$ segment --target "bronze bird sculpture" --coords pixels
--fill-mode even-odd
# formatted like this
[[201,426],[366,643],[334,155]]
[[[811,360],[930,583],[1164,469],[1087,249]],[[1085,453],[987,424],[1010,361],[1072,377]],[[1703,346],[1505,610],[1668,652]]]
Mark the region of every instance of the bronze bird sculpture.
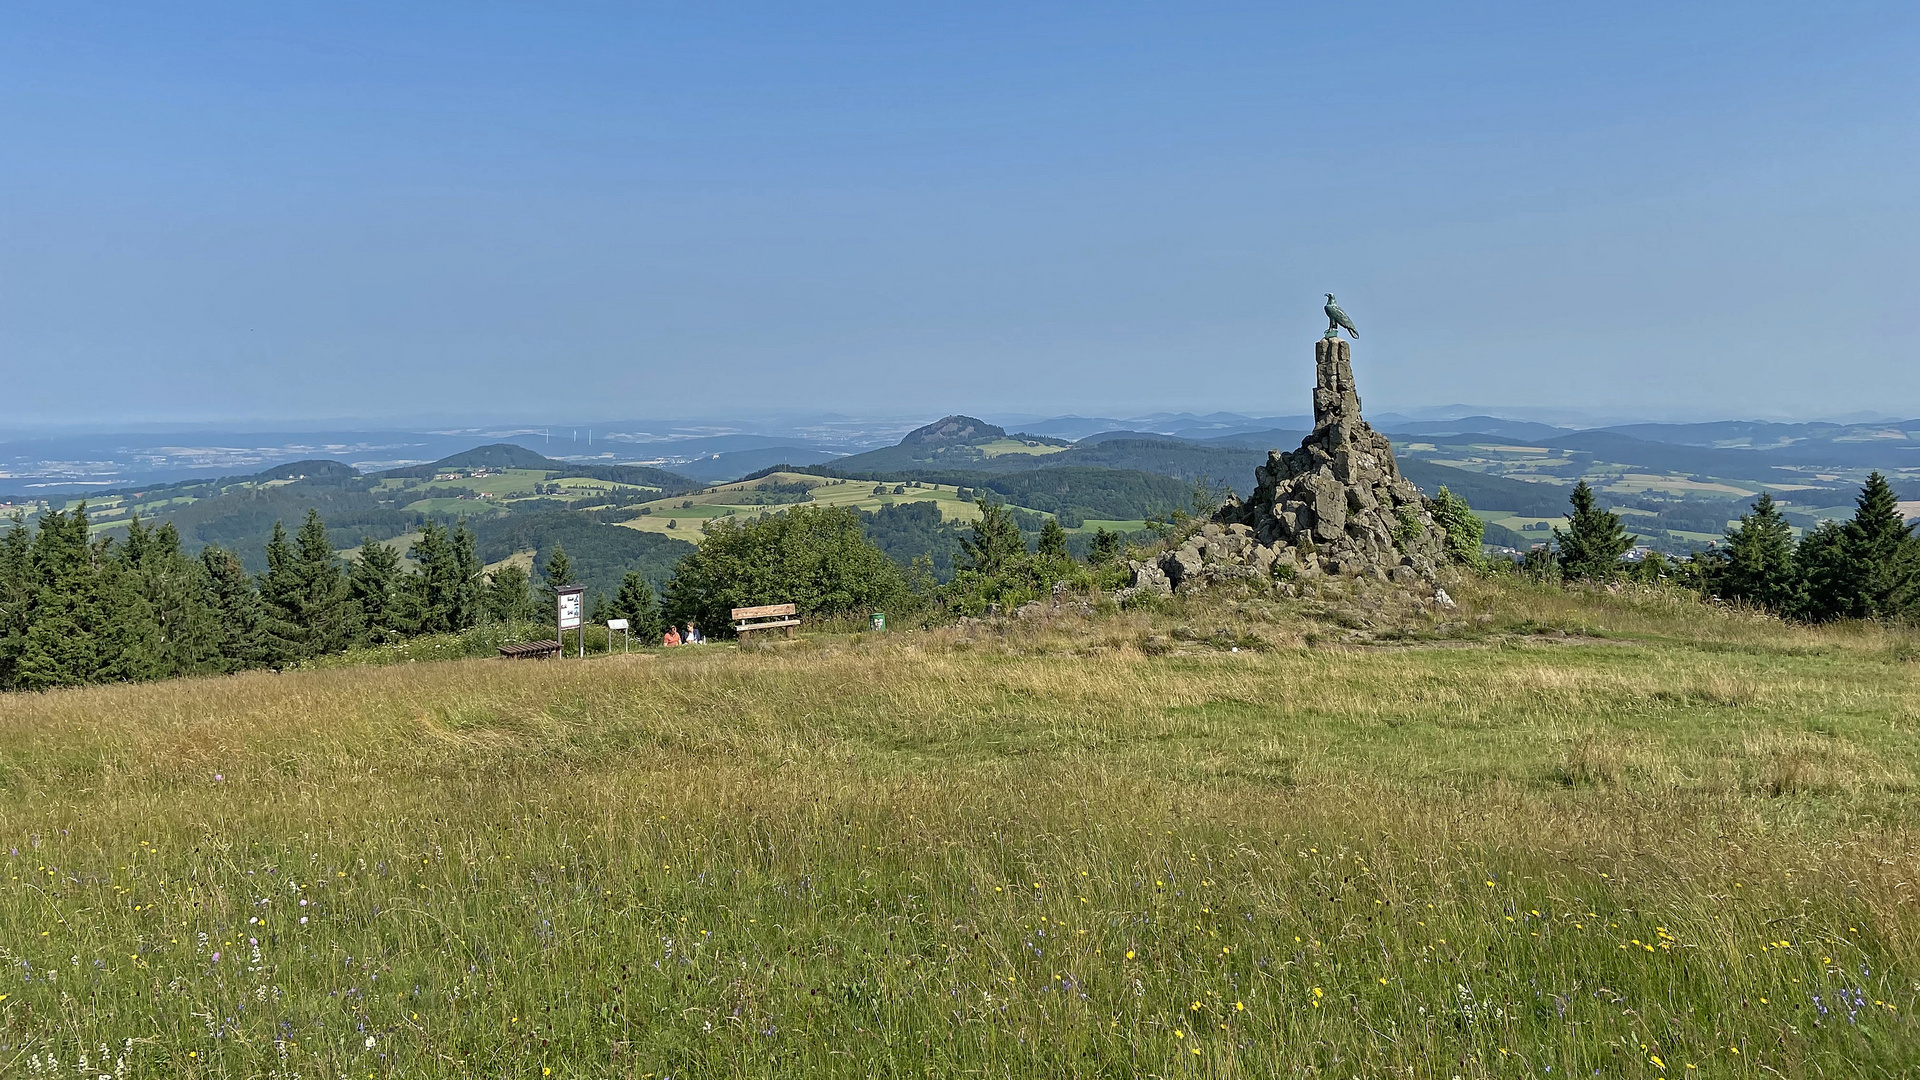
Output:
[[1324,310],[1330,324],[1325,337],[1336,338],[1340,329],[1344,328],[1352,338],[1357,339],[1357,331],[1348,315],[1335,300],[1334,294],[1328,293]]

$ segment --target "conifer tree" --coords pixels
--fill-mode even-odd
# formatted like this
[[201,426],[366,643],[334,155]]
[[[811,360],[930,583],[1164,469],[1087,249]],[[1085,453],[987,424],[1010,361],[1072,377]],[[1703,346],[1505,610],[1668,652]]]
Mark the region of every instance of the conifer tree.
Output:
[[551,602],[557,600],[557,591],[560,587],[572,584],[573,570],[571,560],[557,541],[543,569],[545,581],[544,592],[547,600]]
[[28,578],[29,599],[14,674],[14,687],[36,689],[87,682],[99,666],[93,633],[98,621],[93,602],[91,550],[88,540],[84,502],[74,512],[51,511],[41,516],[29,551]]
[[361,614],[351,595],[351,588],[317,510],[310,509],[297,536],[300,572],[305,586],[305,628],[309,653],[320,655],[343,650],[361,638]]
[[462,562],[449,532],[438,523],[430,521],[423,528],[421,537],[411,548],[408,555],[419,565],[410,582],[415,614],[413,629],[420,633],[452,632],[463,628],[460,622],[463,615],[464,589]]
[[392,547],[363,536],[358,556],[348,567],[349,592],[361,611],[368,640],[381,641],[404,631],[403,605],[399,592],[403,584],[399,553]]
[[484,584],[484,569],[478,557],[476,539],[463,516],[457,523],[450,536],[450,541],[456,577],[452,608],[452,621],[456,630],[472,626],[478,620],[480,592]]
[[15,513],[6,531],[0,534],[0,691],[17,687],[17,665],[25,643],[33,595],[31,580],[31,535],[21,514]]
[[531,590],[529,575],[525,569],[514,563],[508,563],[492,573],[490,581],[484,593],[482,606],[489,618],[499,622],[525,621],[537,618],[539,609]]
[[1795,563],[1800,575],[1802,588],[1797,609],[1801,617],[1818,623],[1855,614],[1854,575],[1850,566],[1845,525],[1826,519],[1804,534],[1796,548]]
[[123,564],[108,542],[96,547],[90,540],[84,501],[70,512],[53,511],[43,516],[27,553],[26,577],[28,598],[23,631],[13,661],[13,685],[30,689],[87,683],[152,678],[161,672],[152,611],[122,569]]
[[1598,509],[1591,487],[1581,479],[1570,498],[1574,510],[1565,533],[1555,528],[1553,535],[1559,550],[1559,563],[1563,575],[1569,578],[1596,580],[1604,580],[1619,574],[1622,558],[1638,538],[1627,534],[1617,514]]
[[1798,608],[1799,579],[1794,562],[1794,547],[1791,528],[1768,493],[1762,493],[1750,512],[1741,516],[1738,525],[1726,531],[1725,562],[1720,581],[1725,595],[1746,600],[1777,612],[1789,612]]
[[1038,537],[1036,554],[1043,559],[1062,560],[1070,558],[1066,532],[1056,518],[1049,517],[1043,524]]
[[271,611],[277,614],[290,609],[297,603],[296,554],[281,521],[276,520],[264,550],[268,568],[259,581],[260,595]]
[[212,544],[202,549],[200,559],[208,584],[212,605],[222,625],[220,650],[229,671],[263,666],[278,668],[298,657],[298,645],[293,639],[292,628],[276,620],[245,570],[237,554]]
[[655,642],[664,631],[664,622],[653,588],[638,571],[629,570],[624,574],[620,588],[611,605],[612,617],[628,619],[633,634],[644,642]]
[[967,561],[963,568],[987,576],[996,575],[1008,569],[1027,552],[1010,510],[1003,504],[981,498],[975,501],[982,515],[973,522],[971,537],[961,539],[962,552]]
[[128,536],[120,551],[125,573],[146,602],[153,620],[159,674],[167,676],[231,671],[222,648],[224,632],[203,564],[182,554],[177,528],[169,521],[148,532],[136,516],[130,521]]
[[1853,614],[1862,617],[1891,617],[1914,605],[1916,562],[1912,529],[1899,510],[1897,497],[1883,475],[1877,471],[1872,472],[1856,501],[1856,513],[1845,527],[1843,548],[1850,584]]
[[169,669],[170,651],[163,638],[159,619],[144,589],[141,576],[128,569],[108,542],[94,549],[89,599],[92,617],[97,620],[94,631],[95,665],[78,682],[121,682],[153,679],[176,673]]
[[291,630],[289,636],[302,656],[310,657],[340,651],[358,639],[361,626],[360,613],[317,511],[310,509],[296,538],[290,543],[281,524],[277,521],[266,549],[268,569],[260,584],[261,597],[274,618]]
[[1103,527],[1099,527],[1089,544],[1089,563],[1095,566],[1102,566],[1117,561],[1121,554],[1123,544],[1121,535]]

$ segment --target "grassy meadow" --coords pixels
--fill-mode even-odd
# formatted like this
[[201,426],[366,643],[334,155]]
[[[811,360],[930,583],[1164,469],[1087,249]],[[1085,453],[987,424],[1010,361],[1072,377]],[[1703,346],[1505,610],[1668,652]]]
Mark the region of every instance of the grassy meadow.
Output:
[[1908,1076],[1920,1059],[1920,913],[1915,906],[1920,644],[1898,629],[1800,629],[1655,593],[1589,594],[1485,581],[1462,583],[1454,610],[1344,586],[1291,602],[1215,600],[879,635],[823,634],[751,650],[719,645],[542,664],[481,659],[357,666],[0,697],[0,1075],[220,1077],[1112,1076],[1653,1077]]

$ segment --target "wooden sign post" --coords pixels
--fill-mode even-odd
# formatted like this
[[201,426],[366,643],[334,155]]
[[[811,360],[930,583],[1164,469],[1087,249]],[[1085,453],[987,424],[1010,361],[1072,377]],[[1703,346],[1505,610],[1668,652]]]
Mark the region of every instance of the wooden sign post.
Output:
[[607,621],[606,625],[608,629],[608,653],[612,654],[612,633],[617,630],[623,632],[625,643],[625,651],[631,652],[631,633],[629,623],[627,619],[614,618]]

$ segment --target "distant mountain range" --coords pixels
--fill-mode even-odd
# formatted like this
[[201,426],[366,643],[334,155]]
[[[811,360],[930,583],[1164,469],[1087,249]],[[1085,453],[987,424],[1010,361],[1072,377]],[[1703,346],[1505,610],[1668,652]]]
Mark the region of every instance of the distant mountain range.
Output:
[[[191,479],[254,475],[293,463],[328,460],[365,474],[436,467],[479,444],[512,446],[557,467],[631,470],[653,487],[712,485],[784,465],[855,475],[934,469],[1004,473],[1032,469],[1077,467],[1126,469],[1191,481],[1203,477],[1245,488],[1265,449],[1295,447],[1311,424],[1309,417],[1217,413],[1157,413],[1137,417],[1061,416],[1004,423],[958,414],[907,430],[901,422],[825,417],[751,430],[742,422],[679,431],[661,422],[633,422],[621,430],[514,431],[486,439],[469,432],[182,433],[56,437],[0,443],[0,502],[129,489]],[[1504,482],[1564,484],[1581,475],[1619,491],[1643,490],[1665,497],[1733,497],[1763,489],[1842,502],[1868,469],[1886,471],[1906,498],[1920,497],[1920,420],[1853,423],[1744,421],[1627,424],[1581,429],[1462,410],[1447,418],[1378,415],[1375,425],[1392,438],[1402,459]],[[1519,492],[1500,501],[1520,504]]]

